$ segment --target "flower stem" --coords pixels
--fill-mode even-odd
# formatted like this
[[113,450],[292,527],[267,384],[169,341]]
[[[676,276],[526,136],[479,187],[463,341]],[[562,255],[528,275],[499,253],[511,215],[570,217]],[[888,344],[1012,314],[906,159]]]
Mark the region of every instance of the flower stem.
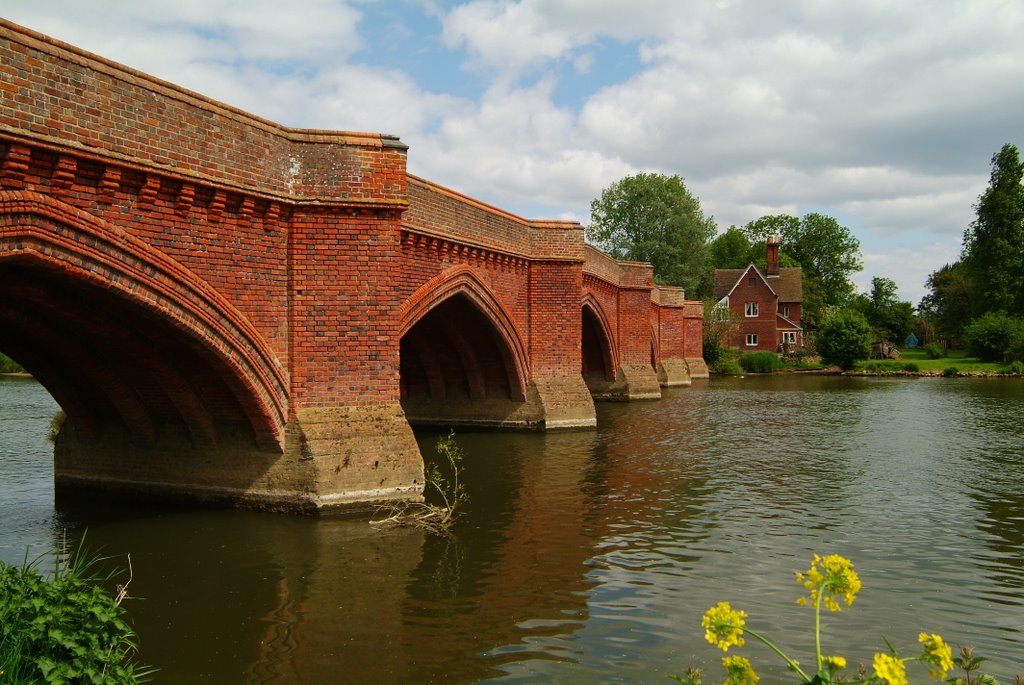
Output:
[[816,670],[820,671],[822,667],[822,658],[820,632],[820,608],[824,592],[822,586],[818,591],[818,595],[814,610],[815,626],[815,638],[816,660]]
[[791,669],[801,677],[805,682],[810,681],[810,677],[799,667],[798,663],[790,658],[769,640],[754,630],[744,629],[744,632],[750,635],[767,646],[783,659]]

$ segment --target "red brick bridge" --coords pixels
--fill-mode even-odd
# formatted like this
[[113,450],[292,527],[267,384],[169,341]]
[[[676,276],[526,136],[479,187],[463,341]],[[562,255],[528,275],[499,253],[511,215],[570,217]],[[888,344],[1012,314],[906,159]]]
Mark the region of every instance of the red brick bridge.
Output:
[[410,423],[546,430],[595,426],[594,399],[658,399],[662,386],[684,385],[707,372],[701,357],[702,308],[677,289],[654,286],[649,264],[617,262],[584,243],[582,226],[574,222],[526,220],[406,173],[407,146],[389,135],[285,128],[6,22],[0,22],[0,348],[26,366],[54,396],[67,415],[54,445],[57,486],[113,489],[312,510],[420,494],[424,469]]

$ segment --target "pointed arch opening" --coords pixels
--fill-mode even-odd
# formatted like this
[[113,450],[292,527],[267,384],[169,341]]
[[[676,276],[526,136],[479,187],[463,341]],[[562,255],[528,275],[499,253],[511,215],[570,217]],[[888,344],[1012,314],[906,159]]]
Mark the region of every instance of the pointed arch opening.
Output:
[[249,444],[258,452],[280,453],[283,449],[286,393],[286,381],[256,332],[225,299],[181,264],[116,227],[50,197],[31,192],[0,192],[0,348],[16,359],[43,384],[68,415],[55,452],[71,460],[89,444],[116,441],[134,451],[155,454],[169,444],[168,451]]
[[401,311],[400,370],[401,401],[408,420],[415,425],[473,425],[485,427],[510,427],[525,421],[528,374],[527,357],[516,327],[495,297],[472,272],[464,268],[456,268],[426,283],[411,297]]
[[616,375],[615,355],[610,328],[599,304],[593,298],[589,297],[584,300],[582,307],[582,336],[581,341],[582,375],[592,394],[598,394],[606,391],[609,384],[615,381]]

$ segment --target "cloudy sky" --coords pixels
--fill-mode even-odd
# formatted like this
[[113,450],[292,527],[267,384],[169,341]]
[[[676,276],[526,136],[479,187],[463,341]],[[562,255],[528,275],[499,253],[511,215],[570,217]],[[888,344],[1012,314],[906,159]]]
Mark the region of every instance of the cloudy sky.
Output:
[[529,218],[566,218],[588,223],[590,202],[604,187],[628,174],[649,171],[680,175],[723,231],[766,214],[822,212],[838,218],[860,241],[866,270],[854,280],[865,290],[873,275],[895,279],[903,299],[919,302],[928,273],[956,258],[977,197],[987,186],[991,157],[1005,142],[1024,147],[1024,3],[1019,0],[842,0],[715,0],[289,0],[5,0],[0,14],[10,20],[288,126],[394,133],[410,146],[409,171]]

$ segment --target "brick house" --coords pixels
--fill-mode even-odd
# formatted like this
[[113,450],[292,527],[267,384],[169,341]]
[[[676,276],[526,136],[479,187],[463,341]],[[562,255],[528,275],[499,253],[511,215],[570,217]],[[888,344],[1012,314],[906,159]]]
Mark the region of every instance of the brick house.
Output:
[[779,240],[771,236],[767,242],[767,269],[763,272],[753,263],[743,269],[716,269],[714,273],[714,296],[720,306],[728,307],[739,324],[725,343],[728,347],[751,351],[779,351],[803,347],[804,333],[801,323],[802,273],[800,268],[779,268]]

